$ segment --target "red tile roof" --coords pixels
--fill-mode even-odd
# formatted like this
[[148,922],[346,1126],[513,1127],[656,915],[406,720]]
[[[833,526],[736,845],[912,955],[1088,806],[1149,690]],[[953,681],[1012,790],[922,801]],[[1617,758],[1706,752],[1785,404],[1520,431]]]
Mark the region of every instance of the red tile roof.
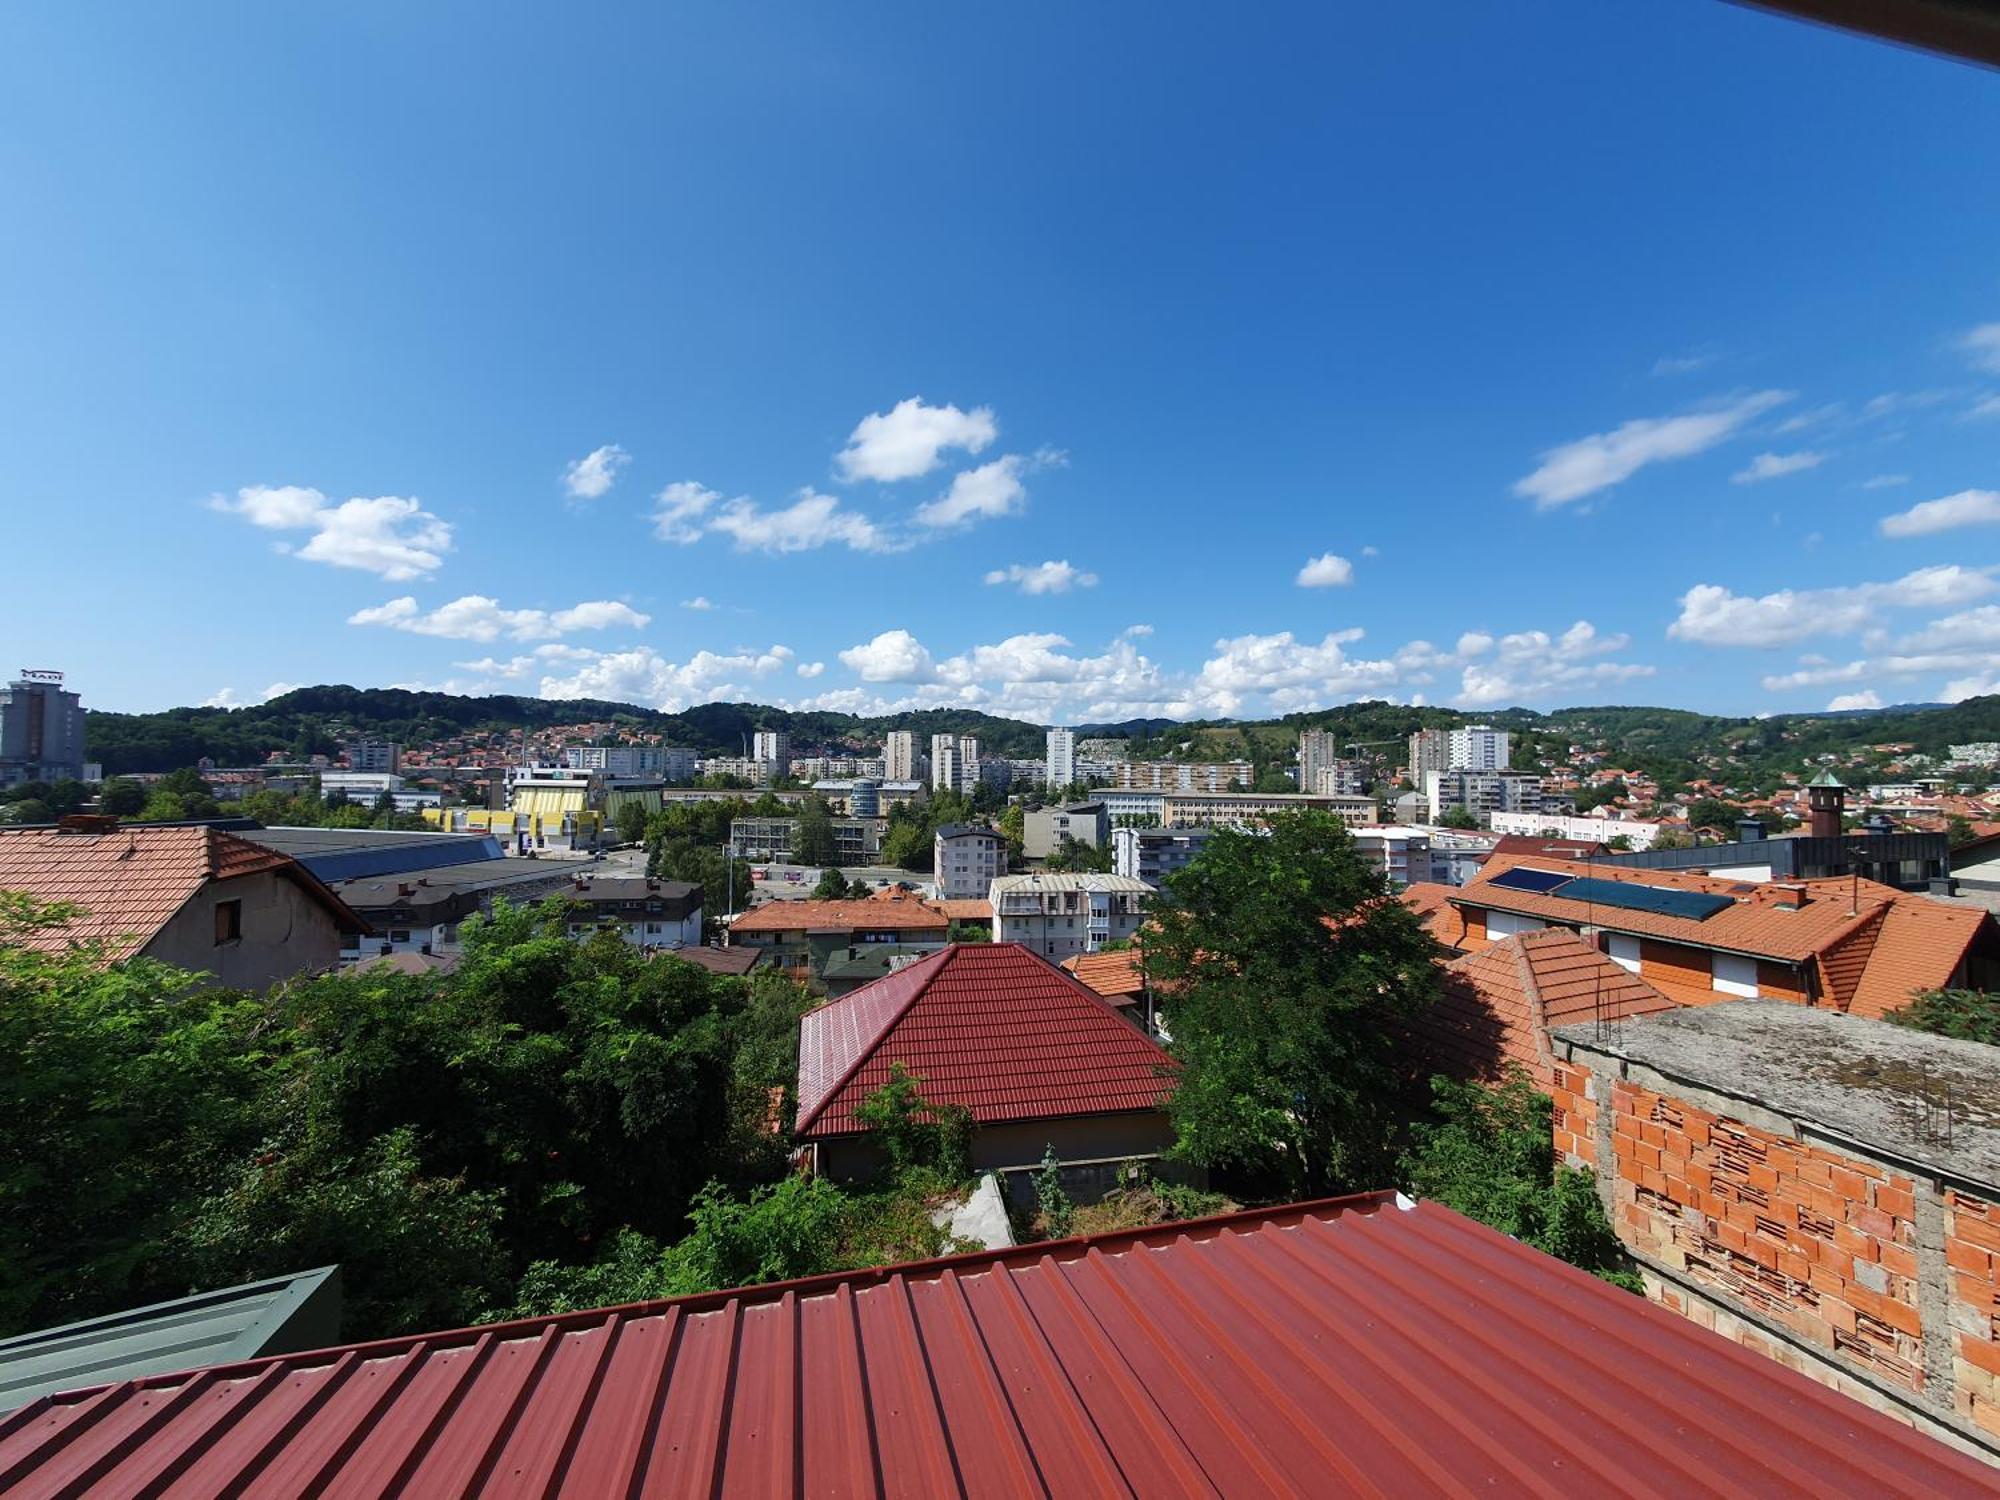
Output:
[[1140,951],[1134,947],[1105,952],[1076,955],[1064,960],[1060,967],[1090,989],[1114,1005],[1131,1003],[1145,992],[1146,984]]
[[1611,1020],[1678,1009],[1677,1001],[1607,957],[1575,933],[1556,928],[1503,939],[1445,964],[1442,998],[1419,1018],[1422,1032],[1438,1053],[1440,1065],[1454,1076],[1492,1080],[1501,1076],[1508,1064],[1519,1064],[1545,1089],[1552,1080],[1549,1028],[1600,1018]]
[[1900,1496],[1995,1494],[1996,1471],[1807,1377],[1443,1208],[1375,1194],[653,1303],[263,1359],[40,1399],[0,1419],[0,1489],[19,1500],[64,1494],[432,1496],[1175,1495],[1267,1496],[1485,1494]]
[[24,947],[56,952],[78,941],[99,940],[111,945],[110,958],[127,957],[143,948],[198,890],[210,883],[270,872],[297,883],[325,908],[344,932],[366,932],[366,925],[324,885],[295,860],[224,831],[209,826],[129,824],[99,832],[69,831],[54,827],[0,828],[0,890],[28,892],[41,901],[75,903],[85,914],[69,923],[35,932],[19,940]]
[[1170,1086],[1168,1056],[1158,1044],[1121,1018],[1097,994],[1016,943],[953,945],[807,1014],[801,1021],[797,1135],[808,1140],[853,1133],[855,1106],[886,1082],[895,1061],[923,1080],[922,1094],[933,1105],[965,1105],[979,1124],[1157,1109]]
[[837,901],[793,900],[771,900],[737,917],[730,928],[731,933],[803,931],[838,932],[892,930],[932,931],[941,935],[950,925],[944,914],[913,898],[870,899]]

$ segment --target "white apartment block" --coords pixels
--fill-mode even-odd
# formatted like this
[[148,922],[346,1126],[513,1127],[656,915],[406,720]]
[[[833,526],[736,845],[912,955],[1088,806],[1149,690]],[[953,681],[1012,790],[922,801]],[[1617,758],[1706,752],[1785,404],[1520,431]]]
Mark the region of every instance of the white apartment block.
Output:
[[1540,813],[1542,799],[1541,778],[1534,774],[1457,767],[1450,770],[1429,772],[1424,789],[1430,822],[1437,823],[1449,809],[1462,809],[1483,822],[1496,812]]
[[1319,765],[1312,780],[1301,784],[1301,790],[1315,795],[1332,797],[1361,795],[1366,792],[1370,779],[1370,769],[1367,762],[1349,759],[1337,759],[1330,763]]
[[564,750],[562,762],[565,767],[598,771],[614,777],[637,778],[654,777],[671,781],[691,780],[697,773],[698,753],[690,748],[666,746],[618,745],[614,746],[572,746]]
[[1312,729],[1301,732],[1297,755],[1297,787],[1302,792],[1318,792],[1322,772],[1339,762],[1341,748],[1334,733],[1324,729]]
[[1396,887],[1432,879],[1431,831],[1425,828],[1396,825],[1373,825],[1351,829],[1357,850],[1370,865]]
[[1125,761],[1102,764],[1101,771],[1109,786],[1120,789],[1192,792],[1198,791],[1219,792],[1230,790],[1234,784],[1247,788],[1254,782],[1254,768],[1248,760],[1219,763],[1188,763],[1161,761]]
[[1948,746],[1948,761],[1953,764],[1988,766],[2000,764],[2000,742],[1975,742],[1962,744]]
[[753,734],[753,758],[771,764],[773,777],[780,777],[789,773],[791,760],[789,734],[783,731],[758,730]]
[[704,775],[718,775],[738,777],[756,786],[767,786],[773,778],[773,762],[752,757],[708,757],[699,762],[700,773]]
[[1465,726],[1449,730],[1448,757],[1445,769],[1454,770],[1498,771],[1507,769],[1510,763],[1511,737],[1509,732],[1495,730],[1486,726]]
[[1532,812],[1496,811],[1490,815],[1490,827],[1494,833],[1560,838],[1605,843],[1620,837],[1627,839],[1634,851],[1650,848],[1660,832],[1660,824],[1646,821]]
[[916,768],[919,756],[914,731],[891,731],[886,734],[884,742],[882,775],[885,780],[898,781],[921,780]]
[[345,748],[348,769],[354,772],[395,774],[400,770],[401,746],[395,742],[363,737],[348,743]]
[[1004,838],[994,830],[969,824],[952,824],[939,827],[934,834],[934,872],[937,897],[941,899],[984,899],[988,897],[994,880],[1007,873],[1007,850]]
[[1114,858],[1114,873],[1156,885],[1192,861],[1213,833],[1213,829],[1174,829],[1126,826],[1113,828],[1111,834]]
[[1113,942],[1131,939],[1144,921],[1144,904],[1153,891],[1145,882],[1129,877],[1099,874],[1047,873],[1003,876],[991,882],[994,941],[1020,943],[1055,963],[1080,953],[1095,952]]
[[1067,787],[1075,780],[1076,756],[1074,731],[1066,728],[1052,728],[1047,731],[1044,781],[1053,788]]
[[949,790],[969,794],[977,787],[979,779],[979,760],[978,741],[974,737],[937,734],[931,737],[930,762],[930,780],[933,790]]
[[1261,825],[1275,814],[1308,809],[1330,812],[1350,826],[1377,822],[1380,809],[1373,798],[1365,796],[1324,796],[1295,793],[1224,792],[1220,793],[1163,793],[1160,823],[1168,828],[1245,827]]

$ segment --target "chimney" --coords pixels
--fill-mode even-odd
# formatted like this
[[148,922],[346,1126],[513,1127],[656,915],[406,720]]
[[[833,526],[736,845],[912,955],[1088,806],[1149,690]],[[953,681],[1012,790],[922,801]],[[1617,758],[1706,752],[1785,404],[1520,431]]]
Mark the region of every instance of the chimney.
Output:
[[1809,901],[1808,889],[1804,884],[1789,882],[1770,882],[1766,888],[1771,892],[1770,903],[1781,910],[1799,910]]
[[1753,817],[1746,817],[1739,820],[1737,826],[1738,841],[1747,843],[1761,841],[1766,837],[1765,826],[1760,819]]
[[1930,896],[1949,898],[1958,896],[1959,883],[1954,876],[1933,876],[1927,883],[1927,891]]
[[114,816],[95,814],[69,814],[57,819],[57,832],[64,835],[98,835],[116,831],[120,821]]

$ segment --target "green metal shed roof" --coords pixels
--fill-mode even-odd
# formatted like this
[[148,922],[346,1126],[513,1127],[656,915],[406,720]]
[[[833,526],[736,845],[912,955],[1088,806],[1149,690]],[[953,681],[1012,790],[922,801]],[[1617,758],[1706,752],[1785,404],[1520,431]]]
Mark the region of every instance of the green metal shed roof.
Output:
[[288,1276],[222,1289],[0,1340],[0,1412],[10,1411],[42,1395],[152,1375],[328,1346],[339,1341],[340,1283],[338,1266],[327,1266]]

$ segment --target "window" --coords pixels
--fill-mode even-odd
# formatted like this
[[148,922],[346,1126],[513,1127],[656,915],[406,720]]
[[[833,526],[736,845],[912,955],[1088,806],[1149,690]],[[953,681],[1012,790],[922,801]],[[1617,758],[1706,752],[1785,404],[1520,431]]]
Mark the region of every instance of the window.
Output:
[[1612,933],[1607,935],[1607,953],[1613,962],[1636,974],[1641,971],[1640,940],[1633,935]]
[[214,941],[217,946],[240,941],[242,936],[242,902],[238,900],[225,900],[217,903],[214,909]]
[[1757,965],[1753,958],[1717,952],[1713,954],[1712,987],[1716,991],[1744,997],[1757,997],[1759,993],[1757,981]]

